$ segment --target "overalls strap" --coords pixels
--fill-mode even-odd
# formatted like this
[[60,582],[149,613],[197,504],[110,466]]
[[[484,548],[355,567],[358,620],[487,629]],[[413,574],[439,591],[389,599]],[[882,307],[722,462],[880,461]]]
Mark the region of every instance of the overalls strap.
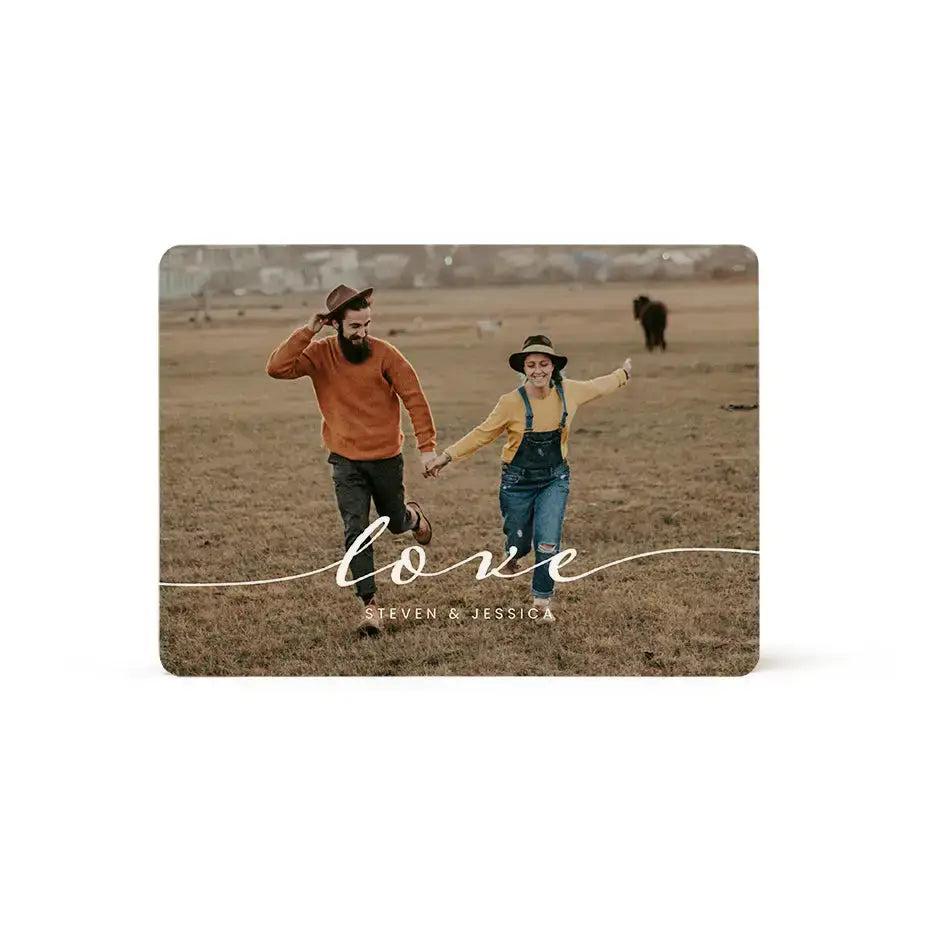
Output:
[[560,429],[564,428],[568,414],[566,404],[565,397],[563,389],[562,382],[556,382],[556,387],[560,396],[563,410],[562,417],[560,424]]
[[531,431],[533,427],[533,413],[528,396],[523,386],[518,388],[525,407],[525,432]]
[[[531,431],[533,427],[533,412],[531,407],[529,398],[523,386],[517,388],[522,398],[525,408],[525,432]],[[568,413],[562,383],[555,384],[561,400],[563,412],[559,428],[564,429]]]

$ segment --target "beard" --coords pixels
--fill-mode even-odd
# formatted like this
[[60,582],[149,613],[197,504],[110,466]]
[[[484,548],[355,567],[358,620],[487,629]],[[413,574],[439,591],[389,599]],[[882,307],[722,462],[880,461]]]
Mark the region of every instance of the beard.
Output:
[[347,361],[354,364],[358,364],[367,360],[372,355],[372,349],[369,340],[365,338],[359,342],[355,342],[347,338],[344,334],[343,326],[340,322],[338,330],[338,341],[343,355]]

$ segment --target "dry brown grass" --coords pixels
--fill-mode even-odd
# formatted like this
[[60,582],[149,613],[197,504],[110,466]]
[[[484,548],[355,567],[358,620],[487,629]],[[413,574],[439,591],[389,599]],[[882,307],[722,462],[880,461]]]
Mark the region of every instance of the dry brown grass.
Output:
[[[441,449],[479,422],[514,381],[504,361],[527,333],[546,332],[571,359],[567,377],[582,378],[608,373],[631,354],[635,377],[629,387],[581,409],[571,435],[572,487],[562,545],[580,551],[567,575],[634,553],[672,547],[758,548],[758,412],[727,412],[720,404],[758,401],[756,290],[754,283],[527,287],[442,291],[383,291],[375,295],[375,336],[424,318],[424,330],[391,338],[415,365],[433,409]],[[437,608],[438,619],[409,622],[375,640],[356,640],[349,631],[361,608],[351,588],[339,588],[330,573],[283,584],[231,588],[161,588],[161,658],[168,671],[188,675],[614,675],[745,674],[758,658],[758,556],[738,554],[674,554],[634,561],[556,589],[554,624],[468,618],[474,608],[523,608],[529,594],[529,579],[476,581],[471,567],[404,587],[379,577],[379,599],[384,606]],[[298,573],[339,560],[343,536],[310,381],[273,381],[264,372],[268,354],[310,311],[297,305],[276,311],[213,311],[213,322],[196,328],[178,311],[162,315],[160,336],[161,460],[161,581],[244,581]],[[407,494],[420,500],[435,524],[427,569],[437,570],[485,547],[500,557],[503,546],[497,496],[499,441],[432,481],[422,479],[405,412]],[[667,353],[646,353],[630,301],[640,291],[665,300],[671,309]],[[412,540],[384,533],[375,546],[377,566],[390,563]],[[473,324],[481,318],[504,319],[502,334],[478,341]]]

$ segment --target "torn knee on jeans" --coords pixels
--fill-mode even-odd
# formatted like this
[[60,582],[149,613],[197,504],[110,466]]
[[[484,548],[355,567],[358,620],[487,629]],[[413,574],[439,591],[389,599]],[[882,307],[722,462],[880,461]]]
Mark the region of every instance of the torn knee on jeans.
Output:
[[538,545],[538,551],[545,553],[552,553],[556,552],[556,544],[548,544],[542,543]]

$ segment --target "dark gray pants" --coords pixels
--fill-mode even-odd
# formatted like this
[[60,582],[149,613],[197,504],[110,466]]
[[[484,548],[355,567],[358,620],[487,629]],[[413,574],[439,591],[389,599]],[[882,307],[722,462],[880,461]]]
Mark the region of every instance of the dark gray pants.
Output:
[[[389,516],[388,530],[395,534],[411,530],[414,525],[408,518],[404,502],[403,454],[383,460],[367,461],[351,460],[332,452],[327,460],[332,466],[334,485],[338,507],[343,520],[345,537],[345,550],[349,549],[357,538],[369,525],[371,503],[373,499],[378,516]],[[355,584],[356,594],[366,602],[375,592],[373,549],[370,545],[352,559],[350,565],[351,579],[366,578]]]

